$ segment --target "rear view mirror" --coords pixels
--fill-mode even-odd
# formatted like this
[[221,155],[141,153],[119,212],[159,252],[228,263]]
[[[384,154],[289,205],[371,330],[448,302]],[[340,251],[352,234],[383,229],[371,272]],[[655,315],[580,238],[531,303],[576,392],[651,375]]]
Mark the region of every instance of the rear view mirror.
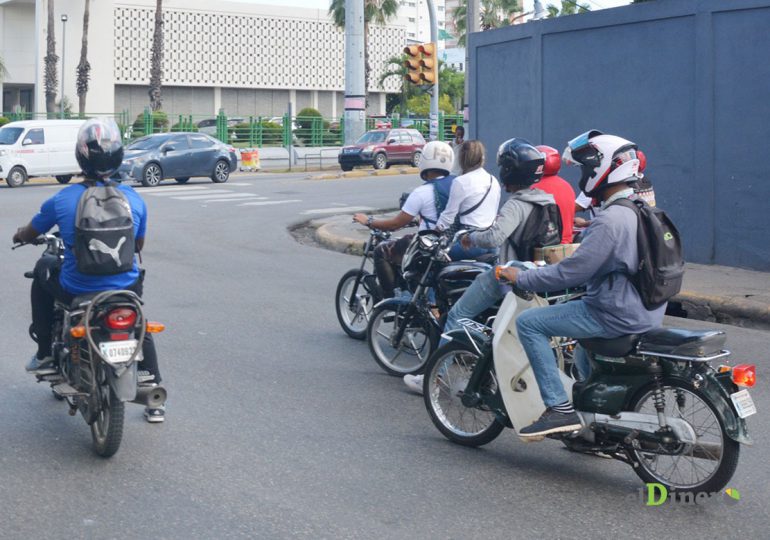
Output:
[[22,143],[22,145],[28,145],[32,144],[32,140],[29,138],[25,138]]
[[167,153],[175,150],[175,147],[171,145],[168,145],[163,148],[163,153]]
[[396,139],[394,138],[390,138],[389,140],[388,138],[387,144],[392,144],[396,143]]

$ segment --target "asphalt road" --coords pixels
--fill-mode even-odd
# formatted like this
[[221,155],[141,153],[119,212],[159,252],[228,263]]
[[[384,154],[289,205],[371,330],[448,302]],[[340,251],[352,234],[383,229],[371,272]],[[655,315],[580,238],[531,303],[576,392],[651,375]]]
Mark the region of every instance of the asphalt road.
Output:
[[[642,485],[629,467],[617,462],[567,453],[557,441],[523,444],[509,430],[484,449],[468,449],[451,444],[433,427],[420,398],[408,393],[400,380],[385,375],[372,360],[365,343],[348,339],[337,323],[332,302],[338,278],[359,259],[294,242],[286,226],[320,215],[394,206],[400,193],[419,184],[415,176],[315,181],[296,175],[235,177],[219,186],[202,180],[142,190],[151,215],[144,261],[148,274],[145,288],[146,314],[168,326],[157,342],[170,399],[165,424],[146,425],[139,405],[128,405],[123,444],[117,455],[106,461],[90,452],[90,432],[80,416],[69,417],[64,406],[22,369],[34,346],[27,336],[29,281],[22,276],[39,255],[37,247],[10,251],[10,236],[58,186],[0,187],[0,232],[7,248],[1,259],[0,315],[4,330],[0,383],[4,407],[0,419],[0,538],[528,538],[767,538],[768,516],[768,377],[770,333],[723,326],[736,359],[759,365],[759,384],[751,393],[760,412],[748,421],[756,446],[743,448],[738,471],[729,485],[740,490],[743,499],[735,506],[687,508],[669,506],[650,508],[628,500]],[[673,320],[686,327],[717,327],[706,323]]]

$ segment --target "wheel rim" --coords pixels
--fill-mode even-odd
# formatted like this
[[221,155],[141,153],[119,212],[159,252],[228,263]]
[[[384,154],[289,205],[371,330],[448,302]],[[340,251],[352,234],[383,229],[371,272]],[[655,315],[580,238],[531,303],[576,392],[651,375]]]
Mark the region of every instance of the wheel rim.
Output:
[[417,167],[419,166],[419,162],[421,158],[421,154],[420,152],[416,152],[413,158],[413,166]]
[[[681,489],[693,488],[706,482],[718,471],[724,455],[724,435],[718,419],[711,408],[700,396],[683,388],[666,386],[662,389],[665,400],[665,415],[669,417],[680,418],[688,422],[695,432],[697,445],[684,445],[680,452],[673,455],[659,453],[639,448],[635,449],[634,453],[640,465],[655,479],[671,487]],[[653,392],[649,391],[639,401],[635,409],[638,412],[655,415]],[[637,440],[634,445],[639,445]]]
[[396,372],[405,374],[414,372],[424,365],[430,354],[430,339],[423,327],[412,324],[403,334],[401,341],[395,347],[392,341],[399,327],[404,321],[403,315],[393,310],[387,309],[379,312],[373,321],[371,333],[372,347],[378,359],[386,366]]
[[379,153],[376,159],[378,168],[384,168],[386,164],[386,159],[384,155]]
[[350,308],[350,301],[356,280],[356,276],[350,276],[343,284],[340,290],[340,294],[337,300],[340,314],[347,328],[356,333],[365,331],[369,321],[374,302],[372,297],[365,288],[363,283],[359,283],[358,290],[355,298],[353,302],[353,309]]
[[218,180],[223,181],[227,179],[228,175],[227,165],[223,162],[219,162],[216,167],[215,174]]
[[11,176],[12,182],[12,184],[17,185],[21,185],[23,182],[23,175],[18,171],[14,171]]
[[145,175],[148,184],[153,185],[157,185],[160,181],[160,171],[159,167],[153,165],[147,168]]
[[[496,420],[495,414],[491,411],[473,407],[467,407],[461,402],[463,393],[475,365],[479,358],[476,354],[466,351],[450,350],[436,361],[428,376],[428,395],[431,406],[438,420],[451,432],[462,437],[474,437],[486,431]],[[493,393],[497,391],[497,383],[492,373],[488,373],[488,381],[482,385],[486,392]]]

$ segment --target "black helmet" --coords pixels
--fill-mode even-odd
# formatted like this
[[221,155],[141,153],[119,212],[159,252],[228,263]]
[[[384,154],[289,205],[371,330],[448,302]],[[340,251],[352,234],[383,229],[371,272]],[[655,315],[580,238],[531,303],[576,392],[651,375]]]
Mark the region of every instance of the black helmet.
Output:
[[97,118],[86,121],[81,127],[78,133],[75,151],[78,163],[86,179],[99,179],[111,176],[121,165],[124,153],[120,131],[116,123],[110,119]]
[[501,144],[498,150],[497,159],[500,180],[503,184],[529,186],[539,181],[543,175],[544,170],[545,156],[526,140],[521,138],[513,138]]

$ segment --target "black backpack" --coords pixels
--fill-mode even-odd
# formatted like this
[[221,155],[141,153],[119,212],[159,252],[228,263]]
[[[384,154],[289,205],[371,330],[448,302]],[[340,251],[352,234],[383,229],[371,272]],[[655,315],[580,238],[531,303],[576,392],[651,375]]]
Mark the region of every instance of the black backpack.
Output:
[[664,211],[657,207],[651,207],[643,201],[622,198],[612,203],[633,209],[637,215],[638,222],[637,241],[639,256],[639,266],[636,273],[630,276],[630,280],[637,290],[646,309],[650,310],[657,309],[680,291],[685,268],[680,235],[673,223]]
[[128,199],[115,183],[108,182],[103,185],[83,183],[85,189],[78,203],[75,221],[75,242],[73,248],[79,272],[90,275],[113,275],[129,271],[133,268],[135,247],[133,217]]
[[[532,261],[535,248],[560,244],[562,237],[562,222],[558,206],[552,202],[544,205],[532,204],[532,210],[524,223],[520,232],[518,228],[507,240],[515,251],[517,259],[521,261]],[[516,237],[517,241],[512,240]]]

